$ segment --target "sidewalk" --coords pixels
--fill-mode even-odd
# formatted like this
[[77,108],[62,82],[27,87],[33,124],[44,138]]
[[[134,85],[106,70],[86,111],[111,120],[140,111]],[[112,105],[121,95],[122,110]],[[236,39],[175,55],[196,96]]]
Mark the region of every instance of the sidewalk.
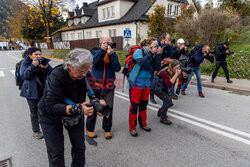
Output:
[[[235,93],[243,95],[250,95],[250,80],[244,79],[229,79],[233,81],[231,84],[226,82],[226,78],[224,77],[219,77],[217,76],[214,83],[211,82],[211,76],[202,75],[201,77],[202,79],[202,86],[205,87],[215,88],[225,90],[231,91],[234,93]],[[197,83],[197,81],[195,75],[194,75],[191,81],[191,84],[196,85]]]

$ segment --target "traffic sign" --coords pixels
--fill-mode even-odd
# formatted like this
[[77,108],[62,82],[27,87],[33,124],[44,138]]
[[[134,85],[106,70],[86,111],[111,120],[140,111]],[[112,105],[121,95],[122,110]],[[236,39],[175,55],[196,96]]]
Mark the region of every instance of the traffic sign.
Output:
[[124,38],[131,38],[131,30],[124,30]]

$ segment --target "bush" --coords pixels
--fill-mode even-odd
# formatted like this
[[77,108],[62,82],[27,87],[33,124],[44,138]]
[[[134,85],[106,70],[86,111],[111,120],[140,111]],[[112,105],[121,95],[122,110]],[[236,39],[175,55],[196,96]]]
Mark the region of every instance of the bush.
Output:
[[231,13],[217,9],[208,9],[206,10],[202,10],[201,14],[196,17],[194,17],[187,19],[183,19],[176,24],[175,29],[177,33],[181,34],[182,37],[187,40],[187,42],[194,44],[198,42],[212,46],[214,46],[218,43],[221,43],[229,39],[233,32],[231,31],[233,26],[238,25],[240,22],[240,16],[234,13]]

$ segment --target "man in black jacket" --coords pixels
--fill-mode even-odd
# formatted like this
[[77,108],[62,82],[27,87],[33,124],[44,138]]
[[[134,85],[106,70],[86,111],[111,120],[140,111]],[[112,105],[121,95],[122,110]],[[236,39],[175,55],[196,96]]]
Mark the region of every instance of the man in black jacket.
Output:
[[229,73],[228,71],[226,59],[227,55],[230,55],[231,53],[229,49],[229,42],[224,42],[226,43],[221,44],[217,46],[216,46],[214,54],[216,59],[215,71],[213,72],[211,82],[214,82],[214,80],[217,74],[220,67],[221,65],[223,69],[227,80],[227,83],[232,83],[232,82],[229,77]]
[[[41,126],[43,130],[49,161],[49,167],[65,167],[64,154],[64,146],[63,125],[64,125],[68,133],[72,147],[71,151],[72,159],[72,167],[85,167],[84,121],[84,115],[90,116],[93,115],[94,111],[93,107],[89,107],[90,103],[84,101],[88,90],[92,90],[88,84],[86,76],[91,69],[92,61],[92,54],[88,51],[84,49],[73,49],[67,56],[64,61],[64,64],[56,67],[50,72],[47,78],[44,94],[39,104],[39,113]],[[73,120],[74,125],[67,125],[68,120]],[[93,90],[91,96],[88,92],[90,98],[94,97]]]

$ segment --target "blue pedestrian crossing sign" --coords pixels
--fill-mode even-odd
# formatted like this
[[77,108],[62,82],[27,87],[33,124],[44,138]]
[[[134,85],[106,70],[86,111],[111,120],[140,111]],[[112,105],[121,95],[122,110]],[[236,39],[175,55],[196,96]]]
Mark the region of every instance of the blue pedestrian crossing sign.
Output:
[[124,30],[124,38],[131,38],[131,30]]

